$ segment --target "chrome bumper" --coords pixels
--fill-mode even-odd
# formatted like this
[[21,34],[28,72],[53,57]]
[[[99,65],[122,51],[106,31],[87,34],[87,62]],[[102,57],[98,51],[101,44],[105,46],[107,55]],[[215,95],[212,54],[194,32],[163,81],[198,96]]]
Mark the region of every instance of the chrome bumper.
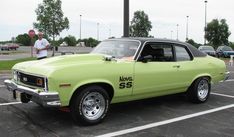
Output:
[[230,72],[225,72],[225,76],[223,81],[224,81],[228,80],[230,76]]
[[5,80],[4,83],[9,91],[13,92],[17,91],[21,93],[25,93],[32,96],[31,100],[36,103],[41,105],[45,107],[51,107],[49,106],[57,107],[61,106],[61,105],[58,93],[57,92],[53,93],[41,92],[39,93],[37,89],[34,89],[19,85],[14,82],[10,80]]

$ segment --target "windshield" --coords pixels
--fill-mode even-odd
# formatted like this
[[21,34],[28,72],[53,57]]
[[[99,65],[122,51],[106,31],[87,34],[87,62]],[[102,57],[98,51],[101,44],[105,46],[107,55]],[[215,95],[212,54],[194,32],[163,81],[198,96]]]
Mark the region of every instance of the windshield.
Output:
[[132,58],[132,60],[136,52],[138,47],[139,47],[139,42],[135,41],[122,41],[114,40],[112,41],[104,41],[99,44],[91,53],[92,54],[102,54],[109,55],[113,57],[118,59],[122,59],[128,57]]
[[199,50],[204,51],[214,51],[214,48],[210,46],[205,46],[207,47],[201,47],[201,49]]
[[222,50],[225,51],[232,51],[232,48],[227,46],[224,46]]

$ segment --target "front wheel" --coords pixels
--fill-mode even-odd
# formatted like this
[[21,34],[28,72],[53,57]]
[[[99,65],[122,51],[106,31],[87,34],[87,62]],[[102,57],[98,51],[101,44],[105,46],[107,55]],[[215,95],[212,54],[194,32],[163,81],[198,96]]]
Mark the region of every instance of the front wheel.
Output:
[[110,101],[109,100],[109,95],[108,95],[106,90],[103,88],[99,86],[89,86],[80,91],[77,92],[73,98],[70,106],[72,117],[77,124],[84,125],[92,125],[100,123],[105,117],[109,108]]
[[188,93],[188,97],[191,102],[198,103],[203,103],[207,101],[210,94],[211,85],[210,84],[209,79],[205,78],[207,77],[201,77],[203,78],[198,78],[191,86],[189,89],[190,90],[186,93]]

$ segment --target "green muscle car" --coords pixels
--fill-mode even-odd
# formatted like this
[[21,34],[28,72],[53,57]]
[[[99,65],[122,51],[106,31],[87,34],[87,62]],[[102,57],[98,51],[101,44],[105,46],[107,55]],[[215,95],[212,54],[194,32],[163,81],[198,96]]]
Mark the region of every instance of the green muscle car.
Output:
[[79,124],[89,125],[96,124],[102,121],[105,117],[109,108],[110,103],[116,103],[142,99],[184,92],[193,103],[202,103],[208,100],[211,88],[211,84],[226,80],[229,74],[226,70],[225,63],[221,60],[207,55],[201,52],[189,44],[177,41],[162,39],[136,38],[122,38],[118,39],[111,39],[103,41],[89,54],[77,55],[68,55],[55,57],[42,60],[25,62],[17,64],[12,68],[13,79],[4,81],[9,91],[13,92],[14,98],[19,99],[24,103],[32,101],[44,106],[69,107],[73,119]]

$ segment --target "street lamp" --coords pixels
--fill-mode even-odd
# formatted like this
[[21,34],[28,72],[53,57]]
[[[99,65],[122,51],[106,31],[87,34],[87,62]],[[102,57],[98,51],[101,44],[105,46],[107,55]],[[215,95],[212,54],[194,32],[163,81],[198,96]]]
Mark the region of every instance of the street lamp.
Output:
[[172,40],[173,33],[172,29],[171,32],[171,38]]
[[209,1],[205,0],[204,3],[205,1],[205,23],[204,32],[205,30],[204,39],[204,45],[206,45],[206,37],[205,39],[206,34],[207,20],[207,2]]
[[177,41],[178,39],[178,34],[179,24],[175,25],[177,26]]
[[109,38],[111,38],[111,28],[109,28]]
[[186,41],[188,41],[188,28],[189,16],[185,16],[187,17],[186,28]]
[[81,31],[82,26],[81,22],[82,23],[81,21],[82,15],[80,15],[80,41],[81,39],[81,35],[82,29]]
[[99,42],[99,25],[101,24],[97,23],[97,39]]

